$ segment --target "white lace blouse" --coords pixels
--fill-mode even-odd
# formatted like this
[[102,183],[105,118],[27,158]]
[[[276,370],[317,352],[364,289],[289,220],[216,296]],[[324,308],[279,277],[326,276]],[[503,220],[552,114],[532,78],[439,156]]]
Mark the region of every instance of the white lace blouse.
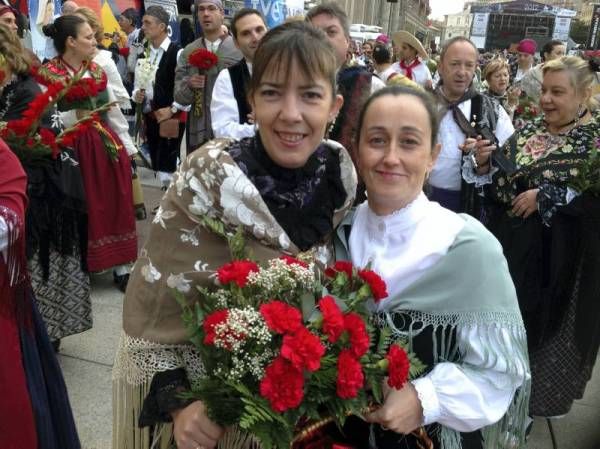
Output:
[[[382,276],[387,284],[390,297],[398,296],[445,256],[465,223],[458,215],[430,201],[422,193],[406,207],[388,216],[378,216],[364,203],[357,208],[349,240],[350,255],[354,265],[362,267],[371,262],[371,268]],[[506,360],[499,360],[495,368],[480,368],[486,364],[485,350],[479,342],[478,333],[486,331],[476,326],[457,328],[457,338],[460,351],[464,356],[461,364],[445,362],[439,363],[426,375],[412,381],[422,405],[425,425],[436,422],[461,432],[469,432],[497,422],[506,412],[516,390],[521,385],[524,374],[512,375],[502,372],[507,366]],[[386,309],[386,299],[378,305],[379,310]]]

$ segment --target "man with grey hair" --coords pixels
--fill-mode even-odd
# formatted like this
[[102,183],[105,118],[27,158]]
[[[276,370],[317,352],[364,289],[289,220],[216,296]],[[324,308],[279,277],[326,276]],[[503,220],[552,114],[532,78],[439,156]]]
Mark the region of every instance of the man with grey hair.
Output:
[[[306,15],[306,20],[314,26],[322,30],[333,47],[336,53],[339,69],[337,81],[339,92],[344,97],[344,104],[332,126],[328,137],[341,143],[349,151],[354,161],[355,155],[354,138],[358,121],[358,115],[364,103],[372,93],[386,86],[383,82],[363,67],[359,66],[351,66],[347,64],[347,57],[350,41],[349,21],[346,12],[335,2],[326,2],[311,8]],[[364,194],[364,184],[359,182],[356,199],[357,203],[363,202],[366,198]]]
[[473,42],[467,38],[459,36],[446,41],[442,48],[438,70],[440,81],[435,91],[442,117],[438,134],[438,140],[441,144],[441,150],[429,177],[429,197],[444,207],[457,212],[466,212],[480,219],[484,218],[483,203],[477,192],[486,184],[491,182],[491,176],[497,171],[496,162],[490,160],[490,154],[503,145],[515,132],[510,118],[499,102],[492,98],[481,94],[473,85],[473,80],[478,63],[478,51]]
[[[213,138],[210,110],[210,104],[214,85],[219,71],[232,65],[244,57],[236,47],[231,36],[222,37],[221,30],[224,19],[224,12],[221,0],[196,0],[195,9],[202,28],[203,36],[186,46],[178,61],[175,79],[175,100],[182,105],[190,105],[191,109],[188,115],[186,132],[188,153],[192,152],[207,141]],[[218,54],[218,63],[217,70],[212,70],[206,74],[200,74],[198,69],[189,64],[188,60],[191,53],[200,48],[203,48]],[[203,90],[202,105],[195,105],[196,97],[195,92],[198,88]]]
[[[154,5],[146,9],[142,22],[142,29],[148,41],[146,50],[138,60],[132,96],[135,102],[143,104],[143,108],[146,127],[146,136],[152,164],[152,169],[158,173],[162,186],[166,189],[172,178],[172,174],[176,169],[180,146],[184,131],[184,124],[180,123],[178,136],[174,138],[161,137],[159,123],[178,115],[185,108],[174,101],[174,75],[178,57],[181,50],[178,44],[172,42],[168,36],[168,29],[170,17],[168,12],[160,6]],[[149,59],[151,66],[154,71],[154,82],[147,86],[140,86],[140,80],[145,78],[138,73],[143,65],[139,63],[143,59]]]

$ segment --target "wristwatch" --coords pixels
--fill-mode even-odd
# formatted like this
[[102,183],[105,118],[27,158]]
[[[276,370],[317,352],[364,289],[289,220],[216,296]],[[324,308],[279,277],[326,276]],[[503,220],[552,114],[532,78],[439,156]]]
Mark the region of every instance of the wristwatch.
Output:
[[173,105],[172,105],[170,109],[170,110],[173,115],[177,114],[178,110],[178,108]]

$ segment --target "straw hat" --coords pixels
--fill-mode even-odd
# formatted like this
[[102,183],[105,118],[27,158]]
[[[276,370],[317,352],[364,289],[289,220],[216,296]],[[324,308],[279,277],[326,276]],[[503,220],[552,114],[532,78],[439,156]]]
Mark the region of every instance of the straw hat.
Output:
[[424,47],[420,41],[413,35],[406,31],[399,31],[392,34],[392,40],[395,45],[398,46],[402,43],[406,43],[412,47],[416,50],[418,55],[423,59],[428,59],[428,55]]

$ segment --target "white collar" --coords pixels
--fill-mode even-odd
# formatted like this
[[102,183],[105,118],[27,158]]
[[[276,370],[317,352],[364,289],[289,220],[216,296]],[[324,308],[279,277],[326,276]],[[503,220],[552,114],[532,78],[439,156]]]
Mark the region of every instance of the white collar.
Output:
[[167,36],[161,43],[158,48],[156,48],[151,44],[150,46],[151,50],[157,51],[161,49],[165,52],[167,51],[171,43],[171,39]]
[[[456,214],[442,207],[437,203],[429,201],[421,192],[416,199],[404,208],[386,216],[379,216],[372,212],[366,202],[357,207],[348,243],[353,264],[360,268],[370,265],[386,282],[390,299],[397,296],[425,273],[446,254],[466,222]],[[379,306],[385,307],[385,300]]]
[[248,70],[250,74],[251,75],[252,75],[253,63],[249,61],[246,58],[245,60],[246,64],[248,68]]
[[208,50],[212,51],[213,48],[218,48],[223,41],[221,38],[217,38],[215,41],[211,41],[205,38],[204,39],[205,46]]

